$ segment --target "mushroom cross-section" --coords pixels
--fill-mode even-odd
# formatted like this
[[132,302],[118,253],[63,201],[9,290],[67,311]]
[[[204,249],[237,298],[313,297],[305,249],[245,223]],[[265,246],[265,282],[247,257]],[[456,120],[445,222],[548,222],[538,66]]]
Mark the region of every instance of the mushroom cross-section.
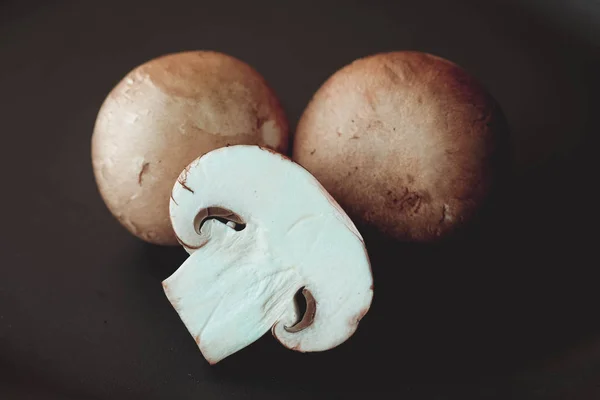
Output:
[[[166,295],[209,363],[214,364],[254,342],[270,329],[275,337],[286,347],[301,352],[324,351],[341,344],[353,334],[360,320],[369,309],[373,294],[373,282],[369,260],[362,237],[346,214],[313,176],[299,165],[281,155],[257,146],[239,145],[214,150],[195,160],[183,171],[174,186],[170,206],[171,221],[178,239],[190,256],[163,284]],[[300,291],[306,300],[306,310],[302,313],[295,298]]]

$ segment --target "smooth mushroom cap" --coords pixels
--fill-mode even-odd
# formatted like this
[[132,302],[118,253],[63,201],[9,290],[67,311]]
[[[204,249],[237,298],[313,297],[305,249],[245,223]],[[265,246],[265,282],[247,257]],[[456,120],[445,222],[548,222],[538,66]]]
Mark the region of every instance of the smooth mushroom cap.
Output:
[[494,179],[494,170],[500,136],[504,135],[500,108],[479,83],[456,64],[432,55],[409,51],[378,54],[358,60],[332,75],[316,93],[300,119],[293,145],[293,159],[309,170],[336,199],[359,225],[370,226],[401,240],[431,241],[446,236],[470,220],[487,197]]
[[[166,294],[207,360],[215,363],[255,341],[270,329],[284,346],[301,352],[326,350],[335,347],[349,338],[370,306],[373,294],[373,283],[368,256],[362,238],[352,222],[312,175],[297,164],[277,153],[255,146],[234,146],[213,151],[194,161],[183,171],[174,187],[170,208],[172,222],[178,239],[191,255],[181,267],[163,283]],[[308,301],[306,315],[299,316],[294,296],[302,288]]]
[[113,89],[104,102],[98,114],[92,139],[92,156],[94,171],[100,193],[109,209],[130,232],[144,240],[156,244],[173,245],[177,244],[170,221],[168,209],[172,185],[183,168],[200,155],[214,149],[236,144],[259,144],[285,153],[288,145],[288,125],[282,109],[275,95],[262,76],[246,63],[225,54],[207,51],[194,51],[166,55],[152,60],[134,69]]

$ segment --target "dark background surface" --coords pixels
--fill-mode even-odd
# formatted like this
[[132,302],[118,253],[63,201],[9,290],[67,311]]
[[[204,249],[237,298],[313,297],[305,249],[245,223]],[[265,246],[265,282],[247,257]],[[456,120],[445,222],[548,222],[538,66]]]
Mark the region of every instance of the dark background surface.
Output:
[[[385,391],[407,398],[600,399],[600,292],[592,275],[597,265],[597,154],[591,138],[599,133],[597,92],[600,87],[600,4],[597,0],[479,1],[294,1],[48,1],[42,2],[0,1],[0,87],[2,211],[0,279],[0,398],[62,399],[337,398]],[[153,247],[132,237],[111,217],[96,191],[90,160],[90,137],[98,108],[110,89],[133,67],[161,54],[190,49],[212,49],[232,54],[259,69],[280,96],[293,127],[313,92],[331,73],[356,58],[381,51],[409,49],[431,52],[453,60],[478,77],[502,105],[510,125],[514,175],[497,212],[461,243],[436,247],[388,246],[368,236],[376,284],[374,303],[354,337],[333,351],[304,355],[286,350],[268,335],[214,367],[209,367],[163,294],[160,284],[186,258],[183,249]]]

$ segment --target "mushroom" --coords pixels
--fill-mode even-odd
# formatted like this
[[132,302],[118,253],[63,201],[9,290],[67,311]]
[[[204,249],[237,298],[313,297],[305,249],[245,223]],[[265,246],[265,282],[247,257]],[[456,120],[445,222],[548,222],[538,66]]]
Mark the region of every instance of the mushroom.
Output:
[[479,82],[456,64],[436,56],[419,52],[404,51],[378,54],[357,60],[333,74],[314,95],[299,121],[293,144],[293,159],[311,172],[336,199],[359,226],[373,228],[393,238],[406,241],[428,242],[448,237],[473,219],[489,196],[497,181],[497,172],[503,169],[500,155],[507,136],[500,107]]
[[[369,309],[373,294],[373,282],[369,260],[363,240],[353,223],[335,201],[310,173],[286,157],[259,146],[238,145],[212,151],[195,160],[182,172],[174,186],[170,206],[171,221],[178,239],[190,256],[163,284],[166,295],[208,362],[214,364],[254,342],[270,329],[275,337],[287,348],[301,352],[327,351],[347,340],[355,331],[359,322]],[[301,292],[306,300],[306,310],[303,315],[295,298]]]
[[98,114],[92,139],[92,163],[99,191],[110,211],[129,232],[150,243],[165,245],[177,245],[168,213],[169,197],[173,182],[184,167],[200,155],[217,148],[238,144],[258,144],[282,152],[288,149],[288,125],[283,111],[274,93],[260,74],[244,62],[225,54],[208,51],[191,51],[165,55],[149,61],[132,70],[118,83],[105,100]]

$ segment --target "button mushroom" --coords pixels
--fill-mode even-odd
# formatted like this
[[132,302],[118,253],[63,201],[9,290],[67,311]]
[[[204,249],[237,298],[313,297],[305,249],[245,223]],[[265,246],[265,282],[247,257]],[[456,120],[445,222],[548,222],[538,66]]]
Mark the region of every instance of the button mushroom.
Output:
[[502,150],[507,135],[500,107],[479,82],[456,64],[435,56],[419,52],[404,51],[378,54],[357,60],[333,74],[315,94],[299,121],[293,144],[293,159],[311,172],[336,199],[359,226],[373,228],[398,240],[426,242],[448,237],[474,219],[496,184],[498,171],[502,170]]
[[[191,256],[163,284],[166,295],[209,363],[214,364],[254,342],[270,329],[275,337],[286,347],[301,352],[323,351],[341,344],[354,333],[360,320],[369,309],[373,294],[373,282],[369,260],[362,237],[346,214],[310,173],[284,156],[257,146],[239,145],[212,151],[195,160],[182,172],[173,188],[170,209],[172,224],[178,239]],[[303,315],[294,296],[299,292],[306,298],[306,310]]]
[[168,213],[169,197],[173,182],[184,167],[200,155],[214,149],[236,144],[254,144],[268,147],[284,153],[288,145],[288,125],[283,111],[274,93],[260,74],[247,64],[231,56],[212,51],[192,51],[171,54],[159,57],[140,65],[125,76],[106,98],[98,114],[92,139],[92,163],[99,191],[108,208],[128,231],[147,242],[164,245],[177,245]]

